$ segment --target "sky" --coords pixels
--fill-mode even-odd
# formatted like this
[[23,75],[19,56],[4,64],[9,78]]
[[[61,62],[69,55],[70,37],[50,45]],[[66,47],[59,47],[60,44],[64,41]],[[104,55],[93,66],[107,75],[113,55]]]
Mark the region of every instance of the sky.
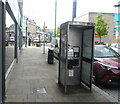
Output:
[[[51,29],[54,29],[55,25],[55,0],[23,0],[23,12],[24,16],[28,17],[30,21],[31,20],[35,20],[36,24],[42,28],[43,28],[44,22],[47,27]],[[78,17],[89,12],[104,12],[113,13],[115,12],[115,8],[113,6],[116,2],[120,1],[120,0],[77,0],[77,8],[76,17]],[[57,0],[57,28],[61,24],[67,21],[71,21],[72,19],[72,14],[73,0]]]

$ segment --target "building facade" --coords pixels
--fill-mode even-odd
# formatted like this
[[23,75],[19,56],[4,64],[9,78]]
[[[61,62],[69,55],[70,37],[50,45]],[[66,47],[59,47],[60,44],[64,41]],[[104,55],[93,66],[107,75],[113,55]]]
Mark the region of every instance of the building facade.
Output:
[[[5,64],[6,68],[6,74],[8,70],[11,70],[9,69],[11,65],[14,61],[16,58],[16,61],[19,55],[19,53],[22,47],[22,21],[23,17],[22,19],[23,15],[23,4],[22,0],[18,1],[20,0],[16,0],[10,1],[12,0],[8,0],[4,2],[5,8],[6,6],[5,13],[6,14],[5,17],[6,17],[5,22],[6,26],[5,29],[6,27],[5,34],[5,50],[6,50],[5,52],[6,56],[5,54],[6,60]],[[12,36],[13,40],[10,40]]]
[[37,36],[36,35],[36,22],[33,20],[28,20],[28,35],[32,36],[33,37]]
[[10,75],[10,73],[15,62],[18,62],[18,57],[20,52],[22,48],[22,29],[23,5],[23,0],[0,0],[0,32],[0,103],[3,103],[5,99],[5,84],[7,84],[7,79]]
[[[109,44],[116,43],[117,42],[116,37],[114,34],[114,13],[101,13],[103,14],[103,18],[108,24],[108,35],[107,35],[104,37],[102,37],[102,42],[108,43]],[[88,13],[83,15],[77,18],[75,18],[75,21],[88,22],[94,22],[95,24],[96,17],[98,13],[99,12],[90,12]],[[95,37],[95,41],[99,41],[98,42],[100,41],[99,37]]]
[[29,20],[28,23],[28,30],[31,34],[35,34],[36,32],[36,22],[33,20]]

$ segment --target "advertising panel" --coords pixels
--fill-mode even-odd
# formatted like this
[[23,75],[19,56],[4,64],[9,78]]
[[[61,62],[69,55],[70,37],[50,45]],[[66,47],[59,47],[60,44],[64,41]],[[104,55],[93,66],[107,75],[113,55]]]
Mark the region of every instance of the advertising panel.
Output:
[[120,35],[120,13],[115,13],[114,16],[114,35]]

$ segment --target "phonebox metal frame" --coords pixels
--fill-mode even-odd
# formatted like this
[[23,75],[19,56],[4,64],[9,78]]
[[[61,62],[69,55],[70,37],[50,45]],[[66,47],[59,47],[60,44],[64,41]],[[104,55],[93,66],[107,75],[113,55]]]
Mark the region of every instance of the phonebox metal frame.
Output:
[[[58,80],[58,84],[63,87],[65,93],[67,93],[69,85],[70,86],[79,85],[79,84],[84,83],[90,90],[91,92],[92,86],[92,80],[93,62],[93,56],[94,38],[94,23],[86,22],[81,22],[73,21],[75,22],[68,21],[68,22],[61,24],[60,29],[60,46],[59,63]],[[79,56],[77,57],[78,58],[74,57],[70,59],[69,58],[69,52],[68,54],[69,46],[78,47],[79,47]],[[73,64],[76,59],[78,61],[76,62],[80,64],[76,67],[77,66],[72,66],[72,69],[69,69],[69,64]],[[70,62],[72,63],[69,63]]]
[[0,104],[4,103],[5,97],[5,7],[3,2],[1,0],[0,2],[0,18],[1,16],[0,21]]

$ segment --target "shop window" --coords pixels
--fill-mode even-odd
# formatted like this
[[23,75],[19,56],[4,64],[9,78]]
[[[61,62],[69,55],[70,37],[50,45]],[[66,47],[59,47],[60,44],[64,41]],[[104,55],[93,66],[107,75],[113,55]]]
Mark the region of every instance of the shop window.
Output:
[[6,28],[5,39],[6,51],[5,55],[6,53],[5,58],[6,56],[5,60],[5,64],[6,70],[7,71],[14,59],[15,54],[14,56],[15,52],[15,23],[14,22],[7,11],[6,12]]

